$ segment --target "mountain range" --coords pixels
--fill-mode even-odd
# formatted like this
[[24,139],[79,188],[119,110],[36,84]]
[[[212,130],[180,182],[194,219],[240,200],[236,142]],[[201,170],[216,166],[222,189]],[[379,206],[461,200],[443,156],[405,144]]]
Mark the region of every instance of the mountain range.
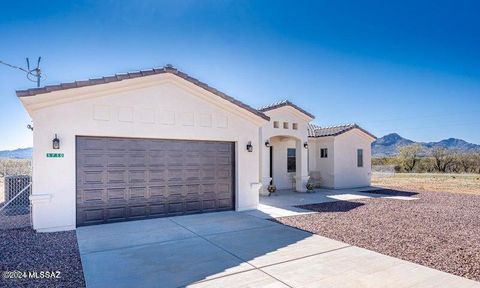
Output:
[[443,140],[436,142],[416,142],[409,139],[404,138],[396,133],[392,133],[382,137],[378,139],[372,143],[372,156],[374,157],[393,156],[397,155],[399,147],[412,144],[419,144],[422,148],[422,154],[427,154],[429,150],[435,147],[441,147],[456,150],[461,152],[465,152],[480,151],[480,145],[470,143],[465,141],[461,139],[451,138]]
[[8,150],[0,151],[0,158],[22,159],[28,159],[32,158],[32,148],[20,148],[18,149],[12,150]]

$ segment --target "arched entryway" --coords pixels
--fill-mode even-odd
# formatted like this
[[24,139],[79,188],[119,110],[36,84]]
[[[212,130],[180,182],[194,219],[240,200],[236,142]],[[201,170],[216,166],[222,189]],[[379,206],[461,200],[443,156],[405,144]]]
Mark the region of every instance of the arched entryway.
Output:
[[279,189],[291,189],[300,192],[306,192],[305,186],[308,180],[307,162],[308,152],[307,147],[305,147],[306,140],[301,139],[288,135],[277,135],[265,139],[261,160],[262,162],[262,194],[269,194],[266,190],[269,184],[274,184]]

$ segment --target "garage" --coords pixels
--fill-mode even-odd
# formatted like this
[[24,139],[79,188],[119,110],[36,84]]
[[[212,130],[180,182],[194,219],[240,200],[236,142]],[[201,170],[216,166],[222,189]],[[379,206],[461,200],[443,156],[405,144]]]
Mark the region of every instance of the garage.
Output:
[[80,226],[161,217],[197,213],[231,210],[235,209],[235,147],[233,142],[150,139],[76,136],[76,225]]

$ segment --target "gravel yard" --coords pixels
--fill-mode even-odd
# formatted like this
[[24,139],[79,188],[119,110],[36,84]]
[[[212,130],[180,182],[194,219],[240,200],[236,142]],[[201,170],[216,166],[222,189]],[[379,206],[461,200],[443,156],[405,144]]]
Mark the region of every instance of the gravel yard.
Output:
[[[22,229],[0,230],[0,271],[4,273],[0,279],[0,287],[85,287],[82,267],[77,244],[75,231],[48,233],[36,233],[30,228],[24,228]],[[59,276],[59,279],[34,279],[33,274],[28,272],[37,272],[37,277],[41,277],[40,275],[41,271],[54,271],[54,276]],[[21,276],[21,279],[5,279],[6,275],[8,277],[16,277]],[[9,272],[19,270],[22,274]],[[56,271],[60,272],[58,275]]]
[[480,281],[480,195],[434,192],[421,192],[414,196],[421,199],[410,201],[403,201],[380,198],[306,205],[299,207],[320,212],[321,213],[277,218],[279,222],[330,238],[406,260],[471,279]]

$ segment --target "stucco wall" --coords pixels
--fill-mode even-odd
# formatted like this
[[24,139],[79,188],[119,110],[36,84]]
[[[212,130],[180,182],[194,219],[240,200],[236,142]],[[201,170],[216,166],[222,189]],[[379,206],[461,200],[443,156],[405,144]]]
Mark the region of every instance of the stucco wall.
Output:
[[287,148],[296,148],[295,140],[291,138],[278,137],[274,137],[271,141],[273,148],[273,184],[275,184],[278,189],[290,189],[294,188],[292,185],[292,179],[295,175],[295,172],[287,172]]
[[[321,178],[320,185],[327,188],[334,188],[335,185],[334,180],[334,160],[335,154],[334,141],[334,137],[324,137],[320,138],[311,138],[309,141],[309,160],[310,172],[319,174]],[[320,158],[320,148],[328,148],[328,158]]]
[[[372,139],[367,137],[363,133],[358,131],[358,129],[355,129],[335,137],[334,145],[335,155],[334,173],[335,175],[335,188],[348,188],[369,186],[371,177],[371,145]],[[363,167],[357,167],[357,149],[363,149]]]
[[[34,228],[40,231],[50,231],[74,229],[76,221],[75,190],[76,177],[75,172],[75,135],[177,139],[212,140],[236,142],[236,209],[241,210],[256,208],[258,204],[259,172],[259,154],[256,146],[253,153],[246,152],[245,146],[248,142],[259,143],[259,124],[238,112],[233,112],[234,108],[226,109],[220,101],[208,98],[216,97],[182,82],[171,80],[127,91],[106,92],[102,95],[30,111],[35,127],[33,135],[34,146],[33,157],[33,193],[41,200],[34,202],[33,213]],[[61,141],[61,150],[51,150],[52,139],[56,133]],[[64,158],[45,158],[48,152],[64,153]]]
[[[296,155],[297,161],[295,177],[297,185],[295,189],[303,193],[306,190],[305,185],[308,178],[307,156],[308,150],[303,148],[303,143],[308,142],[308,124],[312,119],[294,108],[287,106],[265,112],[265,114],[271,118],[270,122],[265,123],[260,130],[259,146],[264,148],[260,149],[260,157],[261,161],[260,168],[260,178],[264,187],[263,194],[270,181],[269,172],[269,149],[264,146],[265,141],[273,138],[279,136],[290,139],[295,145],[291,147],[297,149]],[[284,172],[278,172],[276,184],[278,189],[287,188],[292,188],[291,184],[286,184],[286,175],[280,175]],[[285,163],[280,165],[274,164],[278,169],[284,167],[286,173],[286,149],[284,146],[285,152]],[[274,121],[278,121],[280,127],[274,128]],[[283,122],[288,122],[288,127],[286,130],[283,126]],[[297,129],[293,129],[292,124],[297,123]],[[280,151],[274,148],[274,150]]]

